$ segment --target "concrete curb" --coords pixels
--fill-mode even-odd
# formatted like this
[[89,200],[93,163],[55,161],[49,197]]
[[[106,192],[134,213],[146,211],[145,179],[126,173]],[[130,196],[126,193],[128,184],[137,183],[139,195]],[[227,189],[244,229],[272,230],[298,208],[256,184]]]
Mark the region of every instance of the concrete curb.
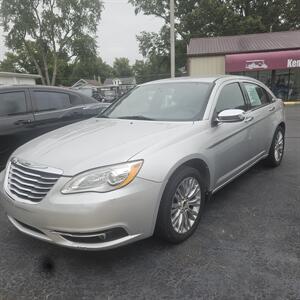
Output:
[[299,105],[300,103],[300,101],[295,102],[293,101],[294,102],[291,101],[289,102],[284,102],[285,105]]

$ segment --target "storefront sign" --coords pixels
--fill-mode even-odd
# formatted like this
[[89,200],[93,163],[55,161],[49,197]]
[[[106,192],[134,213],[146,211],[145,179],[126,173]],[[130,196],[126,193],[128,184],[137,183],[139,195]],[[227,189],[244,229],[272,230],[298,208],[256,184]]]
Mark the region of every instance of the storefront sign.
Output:
[[246,69],[252,70],[256,69],[254,70],[261,69],[268,69],[268,67],[265,62],[265,60],[249,60],[247,61],[246,62]]
[[300,59],[298,60],[292,59],[288,59],[287,68],[295,68],[300,67]]
[[251,71],[270,70],[274,70],[296,68],[300,68],[300,50],[289,50],[287,51],[275,51],[271,52],[251,53],[244,53],[240,54],[226,55],[225,61],[226,65],[226,72],[234,72]]

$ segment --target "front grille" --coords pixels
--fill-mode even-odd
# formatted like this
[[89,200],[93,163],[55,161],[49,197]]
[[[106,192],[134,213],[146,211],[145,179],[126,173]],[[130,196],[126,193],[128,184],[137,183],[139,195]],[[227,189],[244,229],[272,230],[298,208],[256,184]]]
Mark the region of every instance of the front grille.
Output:
[[13,160],[10,163],[8,172],[7,177],[7,188],[9,192],[13,196],[17,196],[19,199],[34,202],[40,202],[48,193],[52,188],[57,181],[61,176],[60,174],[49,173],[45,171],[36,169],[33,167],[28,167],[19,163]]

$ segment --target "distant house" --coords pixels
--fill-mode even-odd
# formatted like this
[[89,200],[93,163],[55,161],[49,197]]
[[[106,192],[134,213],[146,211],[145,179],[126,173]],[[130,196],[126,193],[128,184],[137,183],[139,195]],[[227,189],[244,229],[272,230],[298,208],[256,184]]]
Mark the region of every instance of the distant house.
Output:
[[111,85],[115,86],[119,86],[121,83],[120,79],[118,78],[107,78],[104,83],[105,86]]
[[100,101],[104,98],[99,94],[98,89],[102,86],[100,78],[97,79],[99,80],[81,79],[74,84],[71,88],[76,90],[82,94],[95,98],[96,100]]
[[77,89],[90,87],[95,88],[100,87],[102,85],[101,82],[100,77],[98,80],[82,79],[81,79],[75,83],[72,87],[72,88]]
[[122,78],[109,78],[105,80],[104,85],[105,86],[109,86],[107,85],[114,86],[118,86],[122,92],[125,92],[135,87],[137,83],[136,82],[136,78],[134,77],[126,77]]
[[34,85],[36,84],[36,80],[41,78],[41,76],[33,74],[20,73],[6,72],[0,72],[0,85]]
[[120,78],[121,84],[121,88],[125,90],[129,90],[135,87],[137,83],[135,77],[123,77],[125,78]]

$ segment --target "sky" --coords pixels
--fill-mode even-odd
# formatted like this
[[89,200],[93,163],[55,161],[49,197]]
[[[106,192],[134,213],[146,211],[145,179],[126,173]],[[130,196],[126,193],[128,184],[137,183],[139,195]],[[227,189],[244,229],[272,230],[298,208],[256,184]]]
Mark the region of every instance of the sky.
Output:
[[[158,18],[153,16],[135,15],[133,6],[127,3],[127,0],[104,0],[104,4],[105,8],[102,14],[102,19],[99,24],[97,41],[99,48],[99,53],[103,60],[112,65],[113,62],[116,57],[125,57],[129,58],[130,62],[134,63],[136,59],[141,59],[138,48],[138,44],[136,40],[136,35],[143,31],[151,31],[158,32],[163,25],[163,21]],[[2,59],[6,49],[5,49],[4,45],[3,32],[0,28],[0,59]]]

